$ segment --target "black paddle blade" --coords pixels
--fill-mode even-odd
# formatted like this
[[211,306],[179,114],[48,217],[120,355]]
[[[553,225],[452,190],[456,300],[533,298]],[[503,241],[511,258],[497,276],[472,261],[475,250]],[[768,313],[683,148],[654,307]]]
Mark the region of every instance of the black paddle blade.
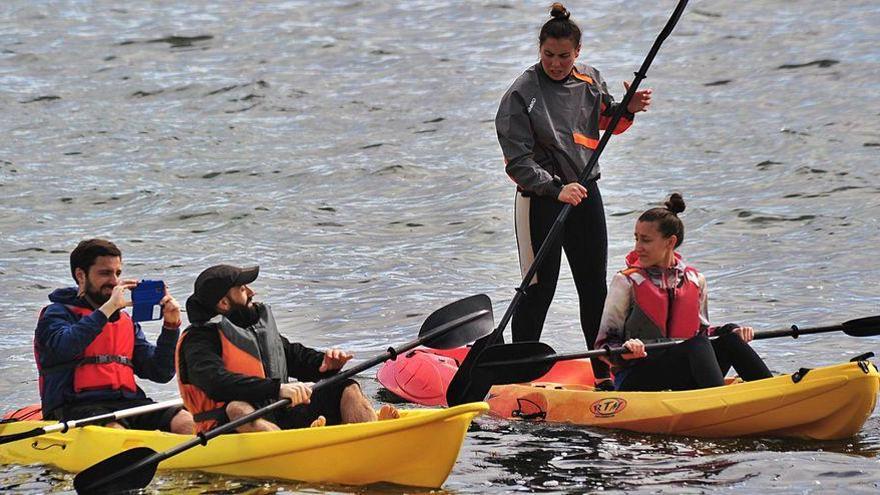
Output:
[[419,332],[419,337],[423,337],[432,332],[439,331],[437,336],[422,343],[428,347],[440,349],[448,349],[462,346],[472,342],[492,332],[494,324],[491,302],[488,296],[484,294],[479,294],[456,301],[437,310],[427,317]]
[[[452,407],[469,402],[480,401],[485,397],[485,393],[490,389],[492,383],[480,383],[476,384],[472,382],[471,375],[478,356],[486,348],[499,340],[503,343],[503,338],[499,329],[492,333],[475,341],[465,358],[460,364],[458,369],[448,385],[446,392],[447,406]],[[473,393],[469,392],[472,387],[475,391]],[[485,379],[487,375],[482,375]],[[483,391],[481,396],[479,391]]]
[[142,489],[148,486],[154,477],[159,462],[151,462],[122,476],[114,476],[119,472],[155,454],[154,450],[147,447],[137,447],[119,453],[91,466],[74,477],[74,488],[78,494],[102,495]]
[[842,324],[844,332],[849,336],[858,337],[864,337],[880,335],[880,315],[874,316],[856,319],[847,321]]
[[[459,370],[450,383],[446,396],[448,405],[451,406],[483,400],[493,385],[526,382],[543,375],[552,367],[552,363],[522,363],[506,366],[502,361],[518,360],[529,358],[535,358],[539,359],[555,354],[554,350],[548,345],[538,342],[520,342],[522,343],[489,345],[475,357],[469,373],[462,372],[464,366],[460,366]],[[477,348],[476,344],[471,353]]]
[[494,345],[487,347],[478,357],[471,375],[472,380],[478,379],[478,374],[484,374],[488,375],[487,381],[493,384],[505,384],[530,382],[546,374],[553,366],[555,362],[548,358],[556,355],[554,349],[545,343],[537,342],[517,342],[517,343]]
[[[461,365],[446,390],[446,402],[450,407],[483,400],[493,385],[527,382],[543,375],[553,367],[553,363],[518,363],[514,365],[505,365],[504,361],[532,358],[541,359],[555,354],[551,346],[539,342],[519,342],[512,344],[498,344],[488,346],[473,359],[469,374],[464,371]],[[474,345],[471,354],[478,347]]]

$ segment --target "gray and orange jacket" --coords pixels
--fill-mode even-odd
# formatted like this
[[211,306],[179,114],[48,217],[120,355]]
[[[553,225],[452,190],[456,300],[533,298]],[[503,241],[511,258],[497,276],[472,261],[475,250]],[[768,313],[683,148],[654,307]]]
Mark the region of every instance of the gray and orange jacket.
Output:
[[222,317],[219,322],[208,322],[192,325],[183,332],[177,347],[176,362],[179,389],[186,408],[193,414],[198,432],[202,432],[226,421],[225,405],[234,400],[244,401],[260,407],[278,399],[280,385],[292,377],[305,381],[315,381],[329,375],[318,371],[325,354],[296,343],[292,344],[279,333],[269,305],[259,304],[260,320],[245,329]]
[[[583,64],[576,64],[571,74],[564,81],[553,81],[543,70],[539,61],[518,77],[503,96],[495,120],[496,130],[506,164],[506,172],[517,185],[519,190],[529,194],[556,198],[564,185],[576,181],[588,162],[599,141],[599,132],[609,125],[617,106],[598,70]],[[634,115],[626,110],[614,131],[615,135],[624,131],[633,123]],[[595,179],[600,174],[598,165],[588,179]]]

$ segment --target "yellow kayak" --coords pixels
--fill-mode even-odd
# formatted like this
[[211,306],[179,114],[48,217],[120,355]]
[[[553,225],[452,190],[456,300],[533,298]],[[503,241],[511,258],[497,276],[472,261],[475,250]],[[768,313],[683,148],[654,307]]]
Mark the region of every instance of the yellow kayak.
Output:
[[700,437],[772,436],[817,439],[839,439],[856,435],[874,409],[880,384],[880,375],[875,365],[867,361],[858,361],[750,382],[741,382],[708,389],[674,392],[598,392],[584,386],[541,383],[496,386],[491,389],[488,400],[491,415],[509,419],[519,418],[567,423],[640,432]]
[[[360,485],[383,482],[432,488],[440,487],[452,469],[471,420],[488,409],[487,403],[477,402],[446,409],[424,409],[402,410],[400,419],[365,423],[273,432],[220,435],[205,446],[196,447],[159,463],[159,469],[192,470],[235,476]],[[193,437],[154,431],[123,430],[92,426],[72,429],[66,433],[53,433],[0,445],[0,462],[8,464],[47,464],[72,472],[79,472],[110,456],[132,448],[145,446],[161,452]],[[23,421],[0,425],[0,435],[11,434],[54,423]]]

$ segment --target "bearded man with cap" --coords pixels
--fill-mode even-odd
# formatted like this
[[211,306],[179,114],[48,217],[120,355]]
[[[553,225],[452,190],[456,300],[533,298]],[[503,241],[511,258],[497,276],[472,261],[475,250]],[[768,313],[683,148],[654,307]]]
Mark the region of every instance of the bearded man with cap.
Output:
[[[270,305],[253,301],[255,292],[248,286],[258,278],[259,266],[241,268],[229,265],[217,265],[204,270],[196,279],[193,293],[188,299],[186,305],[190,325],[181,336],[177,350],[178,383],[185,406],[194,416],[197,432],[203,432],[241,417],[282,398],[291,399],[291,406],[237,428],[239,432],[264,431],[372,421],[396,417],[400,414],[392,406],[384,406],[377,414],[355,380],[347,380],[338,386],[320,390],[313,395],[308,383],[334,374],[352,358],[351,354],[335,349],[322,352],[291,342],[279,333]],[[289,378],[296,378],[302,382],[289,383]]]

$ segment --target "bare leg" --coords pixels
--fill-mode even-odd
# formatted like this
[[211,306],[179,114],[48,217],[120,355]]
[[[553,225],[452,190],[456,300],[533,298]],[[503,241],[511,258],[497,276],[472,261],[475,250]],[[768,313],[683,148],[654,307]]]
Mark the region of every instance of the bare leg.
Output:
[[326,425],[326,418],[322,415],[316,419],[308,426],[311,428],[318,427],[322,427]]
[[188,435],[192,435],[195,430],[195,424],[192,415],[186,410],[182,409],[173,417],[170,423],[170,428],[173,433]]
[[[278,426],[271,422],[262,418],[258,418],[237,428],[236,431],[242,433],[268,431],[278,431],[281,429]],[[226,413],[230,420],[233,421],[255,411],[252,405],[246,402],[240,401],[232,401],[226,405]]]
[[115,422],[111,422],[104,425],[102,425],[109,428],[120,429],[126,429],[124,426],[119,423],[114,421]]
[[340,412],[342,423],[358,423],[400,418],[399,411],[394,407],[390,405],[383,405],[377,416],[377,414],[369,400],[363,394],[360,388],[357,384],[351,384],[343,390],[340,402]]
[[358,423],[376,421],[378,417],[371,403],[363,394],[360,388],[357,384],[352,383],[345,388],[341,396],[340,407],[341,422],[344,424],[349,423]]

